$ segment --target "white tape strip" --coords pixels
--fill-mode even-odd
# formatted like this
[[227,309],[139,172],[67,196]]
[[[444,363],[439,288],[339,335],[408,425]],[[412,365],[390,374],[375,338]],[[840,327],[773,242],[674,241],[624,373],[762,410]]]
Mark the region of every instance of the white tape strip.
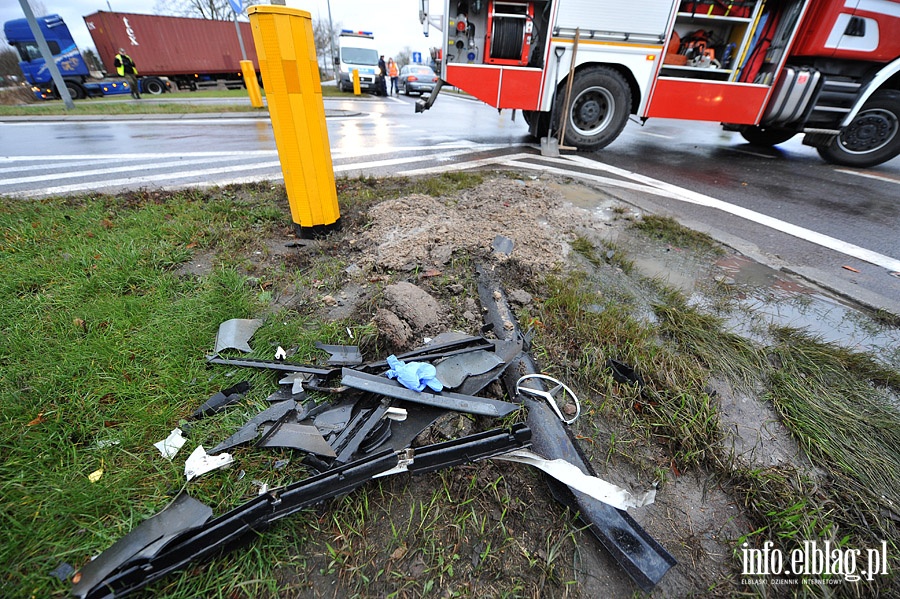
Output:
[[616,508],[625,510],[629,508],[645,506],[654,503],[656,492],[655,487],[637,496],[628,491],[594,476],[586,475],[574,465],[562,459],[549,460],[527,450],[517,450],[492,458],[530,465],[539,469],[573,489],[579,491]]

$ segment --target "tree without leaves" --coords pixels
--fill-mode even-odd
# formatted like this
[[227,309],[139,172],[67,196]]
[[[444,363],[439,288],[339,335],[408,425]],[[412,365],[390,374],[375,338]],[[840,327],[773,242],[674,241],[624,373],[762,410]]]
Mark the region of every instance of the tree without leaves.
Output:
[[95,52],[93,48],[87,48],[82,51],[82,56],[86,65],[87,65],[88,69],[95,71],[104,71],[103,66],[101,61]]
[[154,10],[157,14],[171,16],[192,17],[213,20],[233,20],[234,14],[228,0],[157,0]]
[[338,37],[341,30],[341,24],[339,23],[331,28],[329,21],[324,19],[313,19],[312,23],[314,40],[316,50],[316,54],[324,71],[333,72],[334,66],[334,57],[333,50],[336,54],[338,46]]
[[412,51],[409,46],[405,46],[401,52],[395,57],[395,61],[400,69],[401,68],[409,64],[412,62]]
[[3,42],[0,46],[0,77],[5,78],[11,76],[19,77],[19,81],[23,81],[24,77],[18,65],[19,59],[18,53],[12,48],[8,46]]

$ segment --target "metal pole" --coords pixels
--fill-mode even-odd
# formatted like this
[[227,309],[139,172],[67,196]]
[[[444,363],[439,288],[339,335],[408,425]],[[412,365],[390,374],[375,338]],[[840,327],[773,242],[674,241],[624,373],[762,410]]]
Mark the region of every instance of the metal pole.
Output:
[[331,49],[331,56],[329,61],[331,65],[332,75],[333,79],[337,80],[335,68],[335,57],[334,38],[333,33],[334,29],[332,19],[330,3],[330,0],[327,1],[329,20],[329,37]]
[[75,107],[68,89],[51,52],[44,36],[37,22],[34,14],[27,0],[19,0],[35,40],[49,70],[53,81],[59,94],[62,99],[67,110],[73,110]]
[[247,60],[247,58],[243,41],[241,31],[239,25],[237,12],[233,10],[234,22],[240,47],[241,50],[242,60]]

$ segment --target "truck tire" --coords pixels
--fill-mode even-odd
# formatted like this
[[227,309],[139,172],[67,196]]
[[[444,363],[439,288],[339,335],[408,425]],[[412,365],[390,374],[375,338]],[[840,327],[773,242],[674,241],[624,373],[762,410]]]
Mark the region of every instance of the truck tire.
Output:
[[163,82],[160,79],[153,77],[143,79],[140,81],[141,91],[151,95],[160,95],[164,93],[166,88]]
[[878,165],[900,155],[900,91],[892,90],[881,90],[874,93],[864,105],[853,120],[829,145],[818,147],[817,150],[821,157],[829,163],[862,168]]
[[748,142],[753,145],[767,147],[771,147],[787,141],[796,135],[798,131],[774,127],[747,126],[740,129],[740,135]]
[[[624,77],[617,71],[608,67],[592,67],[576,73],[572,86],[569,105],[566,116],[567,120],[564,144],[586,151],[598,150],[606,146],[618,137],[627,122],[631,107],[631,89]],[[558,96],[565,101],[565,88]]]
[[[66,80],[65,84],[70,96],[73,100],[77,100],[85,98],[87,94],[85,90],[79,83],[74,81]],[[58,98],[59,96],[58,92],[57,94]]]

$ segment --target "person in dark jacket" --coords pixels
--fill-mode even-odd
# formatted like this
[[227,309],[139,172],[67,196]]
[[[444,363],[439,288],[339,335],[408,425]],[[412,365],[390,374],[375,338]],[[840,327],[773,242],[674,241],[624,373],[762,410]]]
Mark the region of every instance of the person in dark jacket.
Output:
[[386,78],[387,74],[387,65],[382,54],[379,59],[378,65],[380,72],[377,78],[377,86],[376,95],[387,96]]
[[128,81],[131,88],[131,94],[133,98],[140,99],[140,93],[136,66],[133,60],[125,52],[124,48],[119,48],[118,52],[115,56],[114,65],[119,76],[125,77]]

